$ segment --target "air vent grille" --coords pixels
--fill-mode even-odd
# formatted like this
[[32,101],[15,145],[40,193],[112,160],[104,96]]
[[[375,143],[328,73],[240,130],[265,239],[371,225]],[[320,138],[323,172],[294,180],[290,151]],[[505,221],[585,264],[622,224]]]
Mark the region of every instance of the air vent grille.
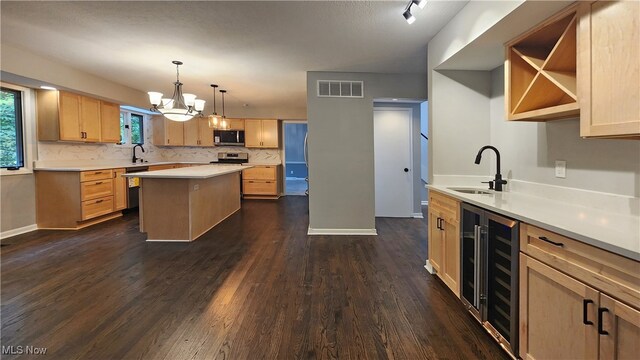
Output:
[[349,81],[327,80],[318,80],[317,84],[318,92],[318,97],[334,97],[357,98],[363,98],[363,81]]

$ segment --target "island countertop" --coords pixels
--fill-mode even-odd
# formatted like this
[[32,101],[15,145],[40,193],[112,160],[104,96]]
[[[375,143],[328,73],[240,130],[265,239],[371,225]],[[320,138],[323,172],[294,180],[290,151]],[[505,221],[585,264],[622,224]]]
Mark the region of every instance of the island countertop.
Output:
[[126,177],[145,178],[159,178],[176,179],[205,179],[223,175],[235,172],[239,172],[245,169],[251,168],[252,166],[232,164],[218,164],[216,165],[206,165],[191,167],[150,171],[122,174]]

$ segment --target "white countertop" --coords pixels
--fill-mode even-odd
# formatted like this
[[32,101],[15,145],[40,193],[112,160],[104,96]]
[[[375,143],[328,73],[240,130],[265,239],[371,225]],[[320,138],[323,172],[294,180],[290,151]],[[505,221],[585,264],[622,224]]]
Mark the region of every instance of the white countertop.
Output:
[[149,178],[183,179],[205,179],[240,171],[252,167],[247,165],[227,164],[216,164],[212,165],[204,165],[200,166],[171,169],[151,171],[139,172],[126,174],[122,175],[126,177]]
[[130,168],[135,167],[159,165],[174,164],[178,163],[183,164],[199,164],[206,165],[210,163],[206,162],[189,162],[181,161],[183,162],[157,161],[153,161],[141,163],[133,163],[125,161],[114,161],[114,162],[91,164],[81,164],[38,166],[40,165],[35,166],[34,170],[47,171],[87,171],[118,168]]
[[[489,195],[463,193],[452,190],[448,186],[440,185],[427,185],[427,188],[441,192],[460,200],[515,219],[534,225],[623,256],[640,261],[640,217],[632,214],[616,213],[541,197],[526,193],[512,192],[493,192]],[[476,188],[474,187],[455,187],[459,188]]]

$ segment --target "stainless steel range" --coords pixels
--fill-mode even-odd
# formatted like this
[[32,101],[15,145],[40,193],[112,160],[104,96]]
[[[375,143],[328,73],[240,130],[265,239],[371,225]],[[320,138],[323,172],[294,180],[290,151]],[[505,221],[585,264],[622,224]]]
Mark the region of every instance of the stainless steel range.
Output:
[[248,162],[249,154],[245,152],[219,152],[217,161],[211,161],[212,164],[240,164]]

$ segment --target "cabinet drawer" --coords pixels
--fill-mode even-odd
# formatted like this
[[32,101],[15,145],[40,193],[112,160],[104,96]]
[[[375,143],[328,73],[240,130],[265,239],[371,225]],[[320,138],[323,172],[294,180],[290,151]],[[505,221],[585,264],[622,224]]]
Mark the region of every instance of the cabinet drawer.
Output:
[[244,180],[276,180],[276,166],[257,166],[252,168],[244,170],[242,174]]
[[436,212],[440,212],[442,216],[448,218],[446,219],[452,223],[458,223],[459,215],[460,202],[455,199],[430,189],[429,192],[429,208],[434,210]]
[[624,257],[537,227],[529,224],[521,223],[520,230],[520,250],[530,256],[591,286],[640,309],[640,262]]
[[277,195],[277,185],[276,181],[251,180],[243,180],[243,193],[249,195]]
[[113,180],[110,178],[104,180],[81,182],[81,201],[83,201],[100,198],[111,195],[113,195]]
[[153,165],[148,167],[148,171],[156,171],[160,170],[173,169],[177,167],[177,164],[163,164],[161,165]]
[[109,179],[113,178],[113,174],[111,169],[105,169],[107,170],[85,171],[80,173],[80,180],[81,182],[98,180],[105,179]]
[[82,220],[86,220],[113,212],[113,196],[108,196],[98,199],[90,200],[82,202]]

